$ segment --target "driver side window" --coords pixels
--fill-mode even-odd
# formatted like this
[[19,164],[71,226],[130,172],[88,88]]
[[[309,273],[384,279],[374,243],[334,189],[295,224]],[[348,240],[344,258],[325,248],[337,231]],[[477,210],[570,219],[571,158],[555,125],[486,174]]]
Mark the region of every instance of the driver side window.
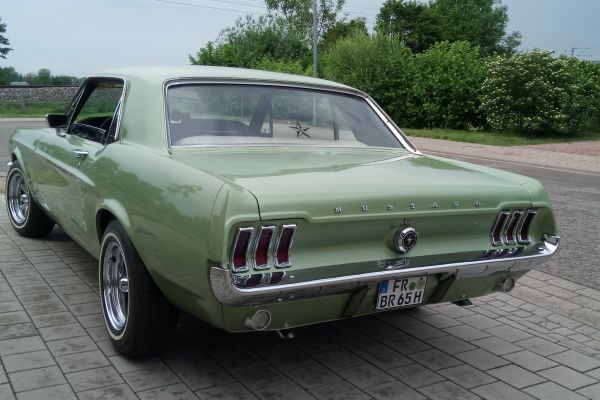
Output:
[[79,136],[83,138],[101,143],[107,139],[109,131],[115,131],[110,127],[116,127],[116,123],[117,111],[123,90],[123,83],[120,81],[98,81],[89,83],[84,93],[82,99],[83,103],[79,105],[70,128],[70,133]]

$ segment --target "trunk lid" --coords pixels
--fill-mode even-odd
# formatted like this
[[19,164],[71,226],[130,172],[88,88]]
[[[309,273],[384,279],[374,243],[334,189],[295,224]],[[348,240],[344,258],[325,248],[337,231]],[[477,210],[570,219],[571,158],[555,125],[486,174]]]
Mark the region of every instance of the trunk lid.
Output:
[[178,152],[175,157],[189,165],[220,177],[249,191],[256,197],[262,219],[299,218],[315,221],[344,218],[404,216],[415,214],[465,211],[470,210],[497,209],[505,203],[516,204],[531,204],[530,193],[520,185],[519,176],[474,165],[455,164],[450,160],[418,155],[394,149],[325,149],[277,147],[243,148],[229,147],[225,148],[208,148],[200,151],[184,150]]

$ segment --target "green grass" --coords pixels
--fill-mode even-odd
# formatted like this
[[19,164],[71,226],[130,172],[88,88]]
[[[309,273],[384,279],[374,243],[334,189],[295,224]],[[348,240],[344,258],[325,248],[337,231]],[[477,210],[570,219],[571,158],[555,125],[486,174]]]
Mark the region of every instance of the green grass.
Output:
[[0,103],[0,118],[29,117],[43,117],[47,114],[52,113],[64,113],[68,107],[68,103],[50,103],[26,104],[24,107],[18,104],[4,104]]
[[500,146],[507,146],[526,145],[582,141],[587,141],[600,140],[600,132],[585,132],[569,134],[549,134],[532,136],[513,132],[475,131],[432,129],[417,129],[403,128],[404,132],[411,136],[473,143]]

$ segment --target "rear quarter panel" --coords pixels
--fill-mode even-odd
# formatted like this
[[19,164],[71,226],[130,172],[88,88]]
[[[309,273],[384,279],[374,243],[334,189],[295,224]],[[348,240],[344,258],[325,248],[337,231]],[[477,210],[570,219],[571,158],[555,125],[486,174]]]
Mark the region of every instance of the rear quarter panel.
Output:
[[[97,159],[89,175],[95,186],[91,188],[90,198],[95,199],[95,204],[91,204],[87,214],[94,217],[103,209],[113,214],[126,231],[151,275],[161,290],[176,306],[203,318],[219,316],[211,311],[214,304],[208,280],[207,260],[211,257],[212,250],[211,213],[215,199],[223,183],[220,179],[183,165],[172,158],[167,152],[163,153],[135,145],[119,143],[114,143],[107,146],[102,157]],[[100,240],[96,238],[97,245],[87,250],[98,257]]]

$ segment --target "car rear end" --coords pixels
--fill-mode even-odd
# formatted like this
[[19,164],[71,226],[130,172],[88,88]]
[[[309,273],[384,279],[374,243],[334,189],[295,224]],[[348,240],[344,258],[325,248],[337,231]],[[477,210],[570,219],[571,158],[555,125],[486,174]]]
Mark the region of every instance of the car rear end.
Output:
[[223,306],[223,327],[230,331],[280,329],[406,307],[468,299],[498,291],[511,291],[518,278],[528,270],[541,264],[555,253],[559,241],[552,211],[546,202],[534,204],[530,201],[504,202],[487,208],[478,200],[461,205],[444,198],[433,209],[431,204],[424,210],[413,210],[410,205],[381,204],[377,213],[372,203],[367,210],[336,217],[334,208],[331,218],[306,220],[298,218],[249,221],[234,224],[229,227],[221,261],[211,263],[210,280],[214,295]]

